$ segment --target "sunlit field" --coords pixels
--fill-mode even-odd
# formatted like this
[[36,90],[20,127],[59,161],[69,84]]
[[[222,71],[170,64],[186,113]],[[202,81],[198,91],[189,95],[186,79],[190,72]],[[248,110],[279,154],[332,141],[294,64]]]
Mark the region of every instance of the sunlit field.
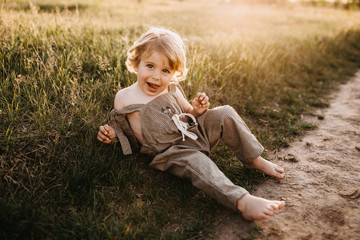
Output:
[[[205,91],[209,96],[212,107],[227,104],[235,108],[266,148],[264,156],[279,148],[288,146],[294,138],[317,126],[301,121],[301,114],[314,114],[314,109],[328,106],[328,94],[352,75],[360,66],[360,12],[327,7],[317,8],[289,3],[279,4],[242,3],[244,1],[161,1],[153,0],[131,1],[71,0],[65,1],[35,0],[31,1],[6,1],[0,3],[0,225],[0,239],[200,239],[212,234],[217,210],[222,209],[220,205],[194,188],[189,182],[148,168],[151,158],[140,154],[124,158],[118,144],[104,145],[95,140],[99,125],[106,123],[108,114],[112,108],[114,96],[117,91],[134,83],[136,76],[127,72],[125,65],[126,51],[139,36],[151,26],[163,26],[178,32],[186,41],[189,73],[181,83],[190,101],[198,91]],[[243,168],[226,147],[220,144],[213,152],[212,158],[231,180],[250,191],[265,179],[261,173]]]

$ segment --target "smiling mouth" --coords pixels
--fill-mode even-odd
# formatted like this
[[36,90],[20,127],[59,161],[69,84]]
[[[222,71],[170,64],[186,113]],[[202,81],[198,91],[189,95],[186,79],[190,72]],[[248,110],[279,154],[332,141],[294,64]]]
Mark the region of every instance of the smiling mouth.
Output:
[[152,90],[153,92],[157,90],[160,86],[159,85],[148,82],[146,82],[151,92]]

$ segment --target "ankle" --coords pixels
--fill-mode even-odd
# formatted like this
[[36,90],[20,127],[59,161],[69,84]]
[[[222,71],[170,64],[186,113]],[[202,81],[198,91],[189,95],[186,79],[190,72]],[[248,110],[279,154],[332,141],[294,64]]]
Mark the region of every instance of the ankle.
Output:
[[258,163],[261,163],[264,159],[260,156],[258,156],[258,157],[251,161],[247,163],[242,164],[245,166],[246,166],[250,167],[258,165]]
[[247,193],[245,194],[238,199],[237,202],[236,206],[238,211],[241,212],[243,212],[246,208],[246,199],[249,197],[247,196],[251,194]]

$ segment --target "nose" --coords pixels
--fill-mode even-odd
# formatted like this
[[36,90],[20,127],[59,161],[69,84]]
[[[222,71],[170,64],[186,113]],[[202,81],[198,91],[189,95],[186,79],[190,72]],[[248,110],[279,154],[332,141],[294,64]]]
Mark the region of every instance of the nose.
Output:
[[153,75],[153,79],[156,80],[160,80],[161,73],[158,69],[158,71],[155,71]]

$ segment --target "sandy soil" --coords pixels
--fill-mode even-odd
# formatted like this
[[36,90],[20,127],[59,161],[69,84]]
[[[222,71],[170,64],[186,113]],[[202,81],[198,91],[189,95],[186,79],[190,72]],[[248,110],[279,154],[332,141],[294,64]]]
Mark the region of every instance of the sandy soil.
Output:
[[251,236],[251,231],[261,228],[257,239],[270,239],[283,240],[299,239],[304,240],[317,239],[341,239],[352,240],[360,239],[360,107],[360,70],[354,78],[340,88],[333,96],[330,107],[326,109],[319,110],[318,115],[324,116],[324,120],[319,120],[317,116],[304,116],[304,120],[318,123],[318,128],[292,143],[290,147],[274,153],[269,158],[286,169],[286,179],[279,181],[271,179],[258,187],[254,195],[270,199],[281,199],[287,202],[285,208],[275,216],[265,221],[248,222],[229,210],[222,209],[219,214],[218,225],[216,233],[211,239],[242,239]]

